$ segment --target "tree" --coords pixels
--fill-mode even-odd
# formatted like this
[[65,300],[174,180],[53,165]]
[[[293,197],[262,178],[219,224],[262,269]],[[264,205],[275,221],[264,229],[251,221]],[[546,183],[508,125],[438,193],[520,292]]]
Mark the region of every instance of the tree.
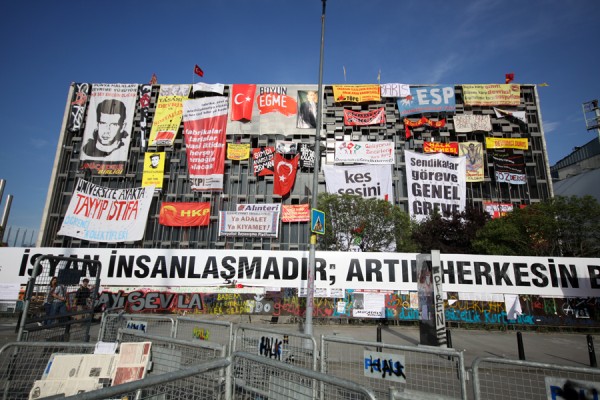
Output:
[[387,201],[376,199],[365,199],[359,196],[343,195],[337,195],[325,193],[320,193],[318,199],[318,208],[326,214],[325,234],[319,239],[319,249],[334,251],[350,251],[356,248],[363,252],[394,251],[413,252],[415,247],[410,238],[411,226],[410,218],[396,206],[392,205]]
[[430,216],[413,229],[413,241],[417,243],[420,252],[429,252],[434,249],[439,249],[442,253],[461,254],[466,254],[473,253],[472,242],[479,230],[485,225],[489,218],[486,213],[468,205],[464,212],[454,213],[447,218],[443,217],[437,212]]
[[478,233],[473,245],[475,251],[482,254],[545,256],[596,257],[600,256],[600,204],[592,196],[578,197],[564,197],[558,196],[543,202],[533,204],[521,209],[517,209],[503,217],[491,221],[482,229]]

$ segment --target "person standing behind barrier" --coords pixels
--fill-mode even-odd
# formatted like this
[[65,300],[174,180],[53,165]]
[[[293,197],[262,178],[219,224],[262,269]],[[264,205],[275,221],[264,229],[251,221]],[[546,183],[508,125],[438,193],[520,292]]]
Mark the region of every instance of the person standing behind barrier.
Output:
[[49,296],[51,299],[51,306],[50,317],[61,315],[66,313],[66,291],[63,285],[58,284],[58,279],[55,277],[53,277],[50,283],[50,287]]
[[[88,300],[91,294],[90,288],[88,287],[89,279],[84,278],[81,283],[80,287],[77,290],[75,294],[76,306],[76,311],[82,311],[88,309]],[[86,316],[82,314],[75,317],[77,319],[82,319]]]

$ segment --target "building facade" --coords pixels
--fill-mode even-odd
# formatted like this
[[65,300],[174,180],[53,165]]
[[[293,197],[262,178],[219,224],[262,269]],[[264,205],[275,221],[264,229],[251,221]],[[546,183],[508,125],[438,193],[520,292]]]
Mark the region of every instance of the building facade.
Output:
[[[121,128],[128,133],[127,155],[120,173],[109,173],[84,160],[90,132],[96,132],[87,125],[100,124],[100,110],[93,101],[101,96],[100,85],[72,83],[69,91],[37,247],[55,247],[283,250],[307,250],[310,231],[309,222],[277,222],[276,236],[252,236],[220,235],[220,211],[236,211],[242,204],[279,204],[283,206],[309,204],[312,193],[313,171],[309,163],[298,166],[294,184],[288,195],[274,194],[274,175],[261,176],[255,169],[252,151],[271,147],[279,153],[278,145],[290,154],[304,145],[308,149],[315,144],[316,128],[300,128],[301,105],[307,101],[307,93],[318,90],[316,85],[255,85],[253,94],[240,97],[239,86],[231,85],[134,85],[130,110],[132,126]],[[384,142],[393,149],[393,162],[390,166],[393,195],[390,200],[410,213],[413,207],[407,173],[406,152],[445,152],[455,157],[464,152],[469,157],[467,142],[476,146],[481,167],[478,180],[465,182],[466,203],[481,208],[493,208],[502,205],[520,206],[542,201],[553,195],[539,102],[535,85],[451,85],[447,86],[387,84],[383,85],[325,85],[323,89],[320,146],[319,192],[327,190],[323,166],[357,164],[353,162],[340,162],[336,153],[343,142],[364,145]],[[59,234],[80,178],[104,188],[117,189],[137,188],[143,186],[145,159],[153,154],[163,154],[162,190],[155,191],[149,208],[142,239],[108,243]],[[193,190],[194,182],[189,173],[190,164],[186,146],[183,120],[171,134],[172,141],[153,140],[152,126],[163,122],[162,100],[175,98],[168,90],[175,86],[185,86],[179,94],[184,99],[212,98],[227,101],[227,147],[237,144],[250,151],[249,157],[235,160],[225,156],[221,190]],[[169,226],[160,223],[161,204],[167,202],[201,202],[210,204],[210,216],[206,225],[189,227]],[[500,165],[506,158],[521,169],[518,180],[504,179],[499,173]],[[252,103],[244,119],[233,120],[233,107],[243,98]],[[171,109],[171,117],[183,111]]]

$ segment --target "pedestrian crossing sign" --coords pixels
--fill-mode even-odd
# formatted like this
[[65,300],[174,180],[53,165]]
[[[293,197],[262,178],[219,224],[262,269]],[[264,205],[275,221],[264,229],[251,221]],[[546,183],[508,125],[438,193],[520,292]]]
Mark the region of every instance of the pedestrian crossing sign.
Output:
[[316,209],[311,209],[311,231],[314,233],[320,234],[324,234],[325,232],[325,216],[324,212]]

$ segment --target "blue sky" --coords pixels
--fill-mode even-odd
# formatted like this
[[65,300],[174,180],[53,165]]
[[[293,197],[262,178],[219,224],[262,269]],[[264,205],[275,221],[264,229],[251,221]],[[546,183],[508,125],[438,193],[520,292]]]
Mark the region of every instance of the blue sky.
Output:
[[[205,70],[204,83],[250,83],[317,84],[321,15],[321,0],[270,0],[80,1],[24,1],[3,1],[0,5],[0,114],[3,142],[0,164],[0,177],[7,180],[2,207],[8,193],[14,196],[8,227],[39,229],[70,82],[107,83],[147,83],[154,72],[160,83],[185,83],[193,81],[193,65],[198,64]],[[436,84],[503,83],[505,73],[515,72],[515,83],[537,84],[546,82],[551,86],[538,88],[550,163],[553,164],[597,135],[586,131],[581,103],[600,97],[599,57],[596,42],[600,36],[600,0],[457,1],[433,0],[328,0],[325,35],[324,84],[344,83],[344,65],[347,84],[376,83],[379,69],[382,83]]]

